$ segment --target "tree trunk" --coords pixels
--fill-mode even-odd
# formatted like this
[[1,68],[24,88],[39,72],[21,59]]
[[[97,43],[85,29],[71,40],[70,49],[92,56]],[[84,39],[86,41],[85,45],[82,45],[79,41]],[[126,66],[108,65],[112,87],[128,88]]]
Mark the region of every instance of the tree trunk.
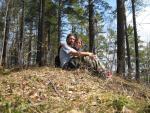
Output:
[[39,13],[38,17],[39,15],[38,19],[39,17],[38,24],[38,34],[37,47],[37,53],[36,62],[40,67],[41,63],[42,51],[42,43],[41,30],[41,12],[42,14],[41,8],[42,10],[41,5],[42,5],[41,0],[39,0]]
[[32,49],[31,51],[32,43],[32,39],[33,33],[32,32],[33,26],[33,22],[31,22],[30,27],[30,32],[29,41],[28,54],[28,66],[30,66],[31,59],[31,55],[32,51],[31,53]]
[[[128,33],[127,30],[129,30],[127,28],[126,10],[124,8],[125,36],[127,37],[125,38],[126,39],[127,63],[128,64],[128,73],[129,73],[129,76],[131,74],[132,67],[131,68],[130,47],[129,48]],[[125,8],[125,7],[124,7]]]
[[19,53],[18,56],[19,54],[18,59],[19,66],[22,66],[23,64],[23,45],[22,47],[23,43],[24,35],[23,37],[24,33],[24,0],[21,0],[21,10],[20,23],[20,31],[19,44],[19,49],[18,47],[19,51],[17,52]]
[[62,16],[61,18],[62,14],[62,0],[59,0],[59,4],[58,15],[58,49],[60,45],[59,46],[61,35],[61,30],[62,18],[61,20]]
[[135,10],[135,0],[131,0],[132,4],[132,8],[133,18],[133,25],[134,33],[135,47],[135,51],[136,65],[136,77],[135,77],[138,82],[140,80],[139,69],[139,57],[138,44],[137,30],[136,23]]
[[[16,26],[16,30],[15,41],[15,47],[14,45],[15,51],[15,56],[16,54],[15,59],[14,63],[16,67],[18,64],[19,58],[18,60],[19,52],[19,42],[18,44],[19,40],[19,27],[20,26]],[[19,18],[17,18],[17,20],[16,24],[18,25],[19,23]]]
[[43,50],[43,44],[44,46],[43,42],[44,32],[43,34],[44,20],[44,12],[45,0],[40,0],[39,5],[39,18],[38,33],[37,48],[37,56],[36,61],[39,66],[40,66],[44,65],[43,58],[42,60],[43,57],[43,53],[44,55]]
[[117,0],[117,73],[121,75],[124,75],[125,73],[125,34],[124,19],[124,0]]
[[10,22],[10,14],[9,16],[10,8],[10,0],[8,0],[6,7],[5,19],[4,32],[3,45],[2,51],[1,62],[1,66],[5,67],[6,65],[6,60],[7,46],[9,35],[9,28],[10,24],[9,26]]
[[50,60],[51,48],[51,36],[50,31],[51,33],[51,27],[49,25],[48,34],[48,58],[47,56],[48,60],[48,64],[50,64]]
[[95,53],[95,45],[94,41],[95,39],[95,35],[94,22],[94,11],[93,6],[94,8],[93,0],[89,0],[89,51]]
[[[130,75],[132,70],[131,63],[130,50],[128,38],[127,30],[127,25],[124,26],[126,26],[125,28],[126,32],[125,30],[126,40],[126,44],[127,56],[127,60],[128,68],[128,72]],[[126,23],[125,22],[125,24],[126,24]]]

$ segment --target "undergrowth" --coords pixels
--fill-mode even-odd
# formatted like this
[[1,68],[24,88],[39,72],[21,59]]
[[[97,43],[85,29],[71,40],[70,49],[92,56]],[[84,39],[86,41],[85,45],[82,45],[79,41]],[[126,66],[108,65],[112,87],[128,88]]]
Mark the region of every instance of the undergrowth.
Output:
[[8,74],[0,73],[0,113],[50,113],[48,112],[57,113],[123,113],[150,113],[150,90],[146,87],[142,85],[135,83],[136,82],[127,81],[121,78],[115,76],[109,80],[104,80],[99,77],[93,76],[86,70],[82,70],[68,71],[57,68],[49,67],[43,67],[39,68],[36,68],[25,70],[13,72],[9,72]]

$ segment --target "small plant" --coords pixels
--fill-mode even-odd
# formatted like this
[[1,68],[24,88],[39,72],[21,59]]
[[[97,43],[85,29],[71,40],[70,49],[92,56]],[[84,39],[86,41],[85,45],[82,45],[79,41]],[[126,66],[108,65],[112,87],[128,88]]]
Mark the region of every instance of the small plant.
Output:
[[146,105],[143,110],[144,113],[150,113],[150,104],[148,105]]
[[123,97],[120,97],[114,100],[113,101],[112,105],[113,107],[116,111],[116,113],[120,113],[125,105],[129,103],[128,102],[127,99]]
[[4,75],[8,75],[12,72],[8,69],[0,69],[0,74]]

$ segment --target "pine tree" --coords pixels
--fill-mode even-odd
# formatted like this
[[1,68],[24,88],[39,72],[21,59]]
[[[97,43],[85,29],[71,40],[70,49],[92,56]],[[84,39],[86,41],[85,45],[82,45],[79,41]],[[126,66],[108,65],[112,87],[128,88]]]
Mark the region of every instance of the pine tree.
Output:
[[139,81],[140,80],[139,69],[139,56],[138,43],[137,30],[136,23],[135,10],[135,0],[131,0],[132,4],[132,8],[133,20],[133,24],[134,34],[135,48],[135,52],[136,66],[136,80]]
[[125,33],[124,18],[124,8],[125,10],[124,5],[124,0],[117,0],[117,73],[123,75],[125,74]]
[[38,30],[38,34],[37,49],[37,56],[36,61],[39,66],[45,65],[44,64],[43,60],[44,62],[44,59],[42,59],[43,57],[44,52],[43,54],[43,49],[44,43],[43,45],[44,31],[44,12],[45,4],[45,0],[40,0],[39,5],[39,17]]
[[3,38],[4,36],[3,41],[2,55],[1,62],[1,64],[4,68],[6,65],[6,59],[7,49],[7,45],[9,37],[9,33],[10,21],[10,1],[12,0],[8,0],[6,3],[6,7],[5,18],[4,33],[4,34]]
[[93,0],[89,0],[89,51],[95,53],[95,45],[94,41],[95,39],[95,35],[94,22],[94,5]]

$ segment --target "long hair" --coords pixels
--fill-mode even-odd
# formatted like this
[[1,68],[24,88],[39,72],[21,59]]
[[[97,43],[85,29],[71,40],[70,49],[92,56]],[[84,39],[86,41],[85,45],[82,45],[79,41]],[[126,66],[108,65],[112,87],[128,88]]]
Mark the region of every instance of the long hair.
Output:
[[77,38],[76,36],[75,42],[81,42],[82,47],[83,46],[83,42],[82,38],[78,36]]

